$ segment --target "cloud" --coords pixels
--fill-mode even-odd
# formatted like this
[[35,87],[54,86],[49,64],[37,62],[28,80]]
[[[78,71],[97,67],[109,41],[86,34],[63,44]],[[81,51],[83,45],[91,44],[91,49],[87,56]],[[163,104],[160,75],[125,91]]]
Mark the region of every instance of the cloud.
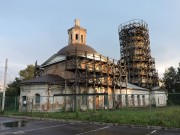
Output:
[[0,93],[3,89],[3,81],[0,81]]
[[169,38],[161,37],[162,38],[158,40],[158,37],[152,40],[157,40],[152,42],[151,43],[152,58],[153,57],[155,58],[156,66],[156,70],[157,68],[160,77],[162,78],[166,68],[173,66],[175,68],[177,68],[180,61],[180,52],[179,54],[180,46],[177,44],[179,44],[179,40],[178,38],[173,36],[171,38],[169,35]]

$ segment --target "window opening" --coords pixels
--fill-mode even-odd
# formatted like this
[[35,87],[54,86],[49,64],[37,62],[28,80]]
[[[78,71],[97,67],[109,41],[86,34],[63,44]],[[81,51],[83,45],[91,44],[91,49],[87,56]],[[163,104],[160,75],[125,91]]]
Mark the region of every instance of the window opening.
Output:
[[72,34],[70,34],[70,39],[72,43]]
[[35,97],[35,102],[36,104],[40,104],[40,94],[36,94]]
[[26,99],[27,101],[26,96],[23,96],[22,99],[23,106],[26,106],[27,102]]
[[76,40],[78,40],[78,34],[76,34]]
[[81,41],[83,44],[83,35],[81,35]]

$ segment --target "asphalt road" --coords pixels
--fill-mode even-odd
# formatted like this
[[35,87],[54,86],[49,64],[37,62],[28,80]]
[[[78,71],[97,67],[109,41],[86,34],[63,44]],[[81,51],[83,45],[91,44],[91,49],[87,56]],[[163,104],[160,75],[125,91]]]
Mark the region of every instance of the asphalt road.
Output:
[[145,127],[133,128],[125,126],[115,126],[108,124],[103,125],[101,124],[78,123],[61,122],[55,121],[43,121],[33,120],[33,121],[17,119],[13,118],[0,117],[0,135],[180,135],[180,130],[167,130],[153,129],[149,129]]

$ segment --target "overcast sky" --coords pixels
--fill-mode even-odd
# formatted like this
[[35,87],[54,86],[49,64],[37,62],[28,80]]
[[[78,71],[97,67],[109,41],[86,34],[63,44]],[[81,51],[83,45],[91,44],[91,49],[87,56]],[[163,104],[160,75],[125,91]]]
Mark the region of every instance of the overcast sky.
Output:
[[151,55],[155,58],[156,68],[161,78],[165,68],[172,66],[177,67],[180,60],[180,0],[63,0],[0,0],[0,82],[3,78],[5,59],[8,58],[8,81],[12,81],[14,77],[18,75],[19,70],[24,69],[29,64],[34,64],[37,59],[39,65],[41,64],[51,56],[59,51],[60,49],[68,44],[68,39],[67,30],[74,26],[74,19],[76,18],[80,19],[81,26],[87,29],[87,44],[103,55],[116,59],[120,58],[120,51],[118,32],[118,26],[122,23],[135,19],[141,19],[148,23],[150,38]]

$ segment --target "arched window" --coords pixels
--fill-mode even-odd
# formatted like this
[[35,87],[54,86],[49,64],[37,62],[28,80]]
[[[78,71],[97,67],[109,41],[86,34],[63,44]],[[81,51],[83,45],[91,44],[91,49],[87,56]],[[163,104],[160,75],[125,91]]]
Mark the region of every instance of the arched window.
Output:
[[70,43],[72,43],[72,34],[70,34]]
[[70,38],[72,42],[72,34],[70,34]]
[[22,96],[22,102],[23,106],[26,106],[27,104],[27,100],[26,102],[27,98],[26,96]]
[[78,34],[76,34],[76,40],[78,40]]
[[35,97],[35,104],[40,104],[40,94],[36,94]]
[[81,42],[83,43],[84,42],[83,39],[83,35],[81,35]]

